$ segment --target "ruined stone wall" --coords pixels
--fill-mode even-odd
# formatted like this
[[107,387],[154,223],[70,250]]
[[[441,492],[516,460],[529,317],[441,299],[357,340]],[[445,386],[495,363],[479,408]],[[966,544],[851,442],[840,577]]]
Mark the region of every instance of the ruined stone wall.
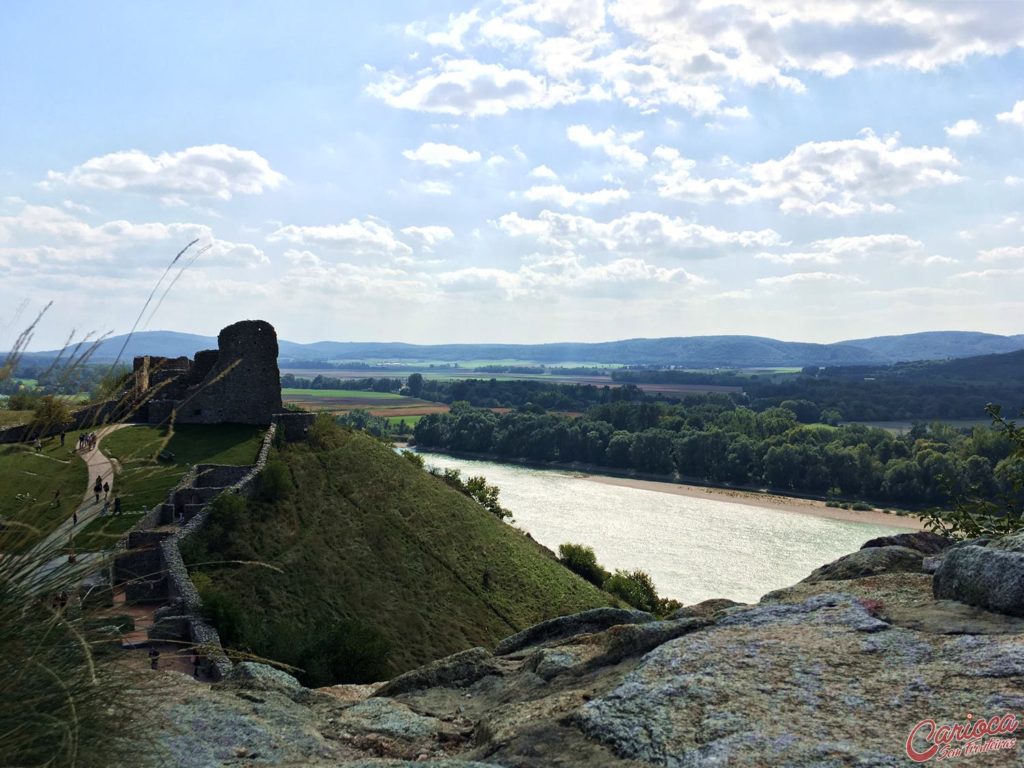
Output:
[[[266,425],[270,423],[275,413],[282,410],[280,376],[277,363],[278,347],[276,333],[272,325],[264,321],[241,321],[223,329],[218,336],[218,351],[216,362],[202,381],[189,387],[181,402],[176,403],[176,420],[180,423],[236,423]],[[205,353],[201,353],[196,363],[201,367],[207,367],[211,358]]]

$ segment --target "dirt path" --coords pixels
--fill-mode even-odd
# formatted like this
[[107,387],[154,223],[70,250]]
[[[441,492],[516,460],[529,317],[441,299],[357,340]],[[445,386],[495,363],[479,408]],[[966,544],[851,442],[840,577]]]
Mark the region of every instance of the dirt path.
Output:
[[87,465],[87,485],[81,502],[77,508],[78,521],[75,525],[73,516],[66,519],[48,536],[37,546],[41,550],[53,550],[69,542],[74,531],[82,529],[99,516],[104,504],[103,493],[96,503],[93,488],[97,476],[110,485],[109,498],[112,502],[115,483],[113,462],[101,452],[100,447],[103,437],[127,425],[117,424],[103,427],[97,430],[97,442],[95,448],[80,455]]

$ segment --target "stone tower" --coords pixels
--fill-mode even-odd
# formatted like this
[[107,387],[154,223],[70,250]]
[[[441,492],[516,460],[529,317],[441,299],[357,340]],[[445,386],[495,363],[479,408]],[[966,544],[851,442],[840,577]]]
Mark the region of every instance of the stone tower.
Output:
[[155,390],[144,408],[144,420],[159,424],[173,416],[177,423],[235,423],[261,425],[269,425],[274,414],[283,410],[278,364],[278,346],[276,332],[272,325],[262,320],[247,320],[232,324],[221,331],[218,337],[218,349],[198,352],[193,361],[144,357],[135,359],[136,391],[143,396],[152,386]]

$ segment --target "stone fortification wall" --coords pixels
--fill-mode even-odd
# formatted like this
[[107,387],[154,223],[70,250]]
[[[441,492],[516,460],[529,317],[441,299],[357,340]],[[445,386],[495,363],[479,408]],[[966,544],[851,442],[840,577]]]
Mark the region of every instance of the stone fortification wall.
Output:
[[68,431],[97,428],[109,423],[114,423],[123,418],[125,409],[120,401],[111,400],[86,407],[72,413],[70,422],[62,424],[50,425],[46,427],[35,427],[31,425],[21,425],[0,430],[0,444],[23,442],[54,436],[63,431]]
[[[218,339],[218,351],[216,361],[201,381],[189,387],[177,408],[177,421],[181,423],[225,423],[268,424],[274,414],[282,409],[280,378],[277,362],[278,348],[276,333],[271,325],[263,321],[243,321],[227,327],[220,332]],[[210,355],[201,352],[198,369],[209,365]]]
[[[141,530],[138,526],[127,538],[129,550],[115,560],[114,583],[126,582],[126,596],[141,601],[166,600],[169,604],[157,612],[157,621],[150,635],[152,639],[171,639],[186,642],[199,648],[208,674],[216,680],[230,672],[232,665],[224,651],[217,631],[201,615],[202,603],[181,555],[180,544],[200,530],[210,514],[209,501],[223,493],[236,493],[250,498],[256,493],[258,476],[264,467],[276,432],[276,425],[271,425],[263,441],[255,464],[249,467],[232,467],[216,465],[197,465],[169,495],[169,502],[157,506],[146,515],[146,522],[153,527],[169,522],[184,503],[187,523],[177,531]],[[200,493],[203,501],[194,504],[186,501],[192,493]],[[223,481],[222,486],[212,484]]]
[[150,423],[163,423],[173,419],[179,423],[235,423],[267,425],[282,408],[279,370],[277,364],[278,346],[276,332],[271,324],[260,320],[245,320],[223,328],[218,337],[218,349],[199,351],[193,359],[144,356],[134,358],[134,386],[130,397],[138,407],[140,420]]

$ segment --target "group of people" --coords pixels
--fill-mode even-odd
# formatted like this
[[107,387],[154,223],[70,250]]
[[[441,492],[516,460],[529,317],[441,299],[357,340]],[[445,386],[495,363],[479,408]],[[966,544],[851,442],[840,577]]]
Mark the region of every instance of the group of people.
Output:
[[[98,436],[95,432],[79,435],[76,452],[89,451],[95,449],[98,440]],[[61,436],[63,445],[64,434],[62,434]]]
[[[104,516],[111,510],[110,487],[109,482],[103,480],[102,475],[97,475],[93,488],[95,496],[95,503],[99,505],[101,494],[103,498],[103,507],[99,516]],[[115,495],[112,501],[113,511],[113,515],[120,515],[122,510],[122,503],[119,495]]]

